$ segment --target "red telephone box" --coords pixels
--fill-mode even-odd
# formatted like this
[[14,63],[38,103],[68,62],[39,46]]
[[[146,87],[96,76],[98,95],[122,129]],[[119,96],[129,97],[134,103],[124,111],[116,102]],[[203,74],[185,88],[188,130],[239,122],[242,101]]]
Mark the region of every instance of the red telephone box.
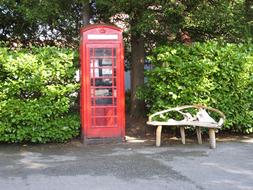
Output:
[[90,139],[117,139],[124,140],[125,136],[125,106],[124,83],[124,52],[123,45],[122,30],[114,26],[102,25],[90,25],[81,29],[80,59],[81,65],[80,71],[81,83],[80,106],[82,130],[82,138],[86,141]]

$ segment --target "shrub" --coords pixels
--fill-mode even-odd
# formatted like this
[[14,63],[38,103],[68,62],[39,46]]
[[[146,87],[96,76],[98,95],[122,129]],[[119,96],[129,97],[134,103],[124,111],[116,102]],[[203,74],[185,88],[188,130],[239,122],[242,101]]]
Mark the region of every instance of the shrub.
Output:
[[0,47],[0,142],[32,142],[36,143],[57,142],[64,142],[79,134],[79,116],[75,113],[70,113],[70,108],[76,99],[75,92],[78,88],[78,84],[76,83],[74,78],[76,69],[77,54],[72,49],[61,49],[54,47],[49,47],[12,50],[4,47]]
[[139,97],[145,100],[148,106],[150,113],[170,107],[192,104],[204,104],[219,109],[225,113],[227,119],[223,129],[229,129],[233,131],[249,133],[253,131],[253,46],[250,44],[229,44],[214,42],[208,42],[204,43],[195,43],[190,46],[181,45],[169,46],[165,46],[155,49],[150,59],[155,68],[146,73],[148,80],[144,87],[139,92]]

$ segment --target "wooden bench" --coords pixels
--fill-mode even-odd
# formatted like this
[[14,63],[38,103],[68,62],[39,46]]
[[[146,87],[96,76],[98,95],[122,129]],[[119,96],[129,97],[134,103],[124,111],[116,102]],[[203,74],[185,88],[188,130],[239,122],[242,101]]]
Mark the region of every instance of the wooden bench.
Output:
[[[197,137],[199,145],[203,143],[202,142],[201,128],[208,128],[209,132],[209,136],[210,146],[212,148],[216,148],[216,144],[215,133],[216,130],[221,128],[224,123],[225,119],[225,115],[220,111],[219,110],[201,105],[185,105],[187,106],[183,106],[169,109],[157,112],[149,116],[149,119],[147,123],[148,125],[157,126],[156,133],[156,145],[158,148],[161,144],[161,137],[162,127],[165,126],[176,126],[180,127],[180,132],[181,136],[182,144],[185,144],[185,126],[197,128],[196,129]],[[155,121],[154,118],[156,116],[164,117],[163,113],[164,114],[172,111],[177,112],[183,115],[184,119],[179,121],[173,119],[169,119],[166,121]],[[207,112],[208,111],[216,112],[220,117],[219,121],[218,122],[213,119]],[[190,113],[184,112],[183,111],[184,109],[188,109],[190,108],[197,109],[198,113],[194,116],[193,117]]]

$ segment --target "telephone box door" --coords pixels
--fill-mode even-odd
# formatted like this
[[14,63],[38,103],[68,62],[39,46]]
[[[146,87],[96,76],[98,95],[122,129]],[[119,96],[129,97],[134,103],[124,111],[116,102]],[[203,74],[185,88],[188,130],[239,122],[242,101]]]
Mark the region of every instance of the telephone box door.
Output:
[[94,41],[90,42],[88,41],[82,46],[83,50],[82,55],[84,55],[84,64],[82,63],[81,67],[83,67],[83,83],[82,88],[84,97],[81,97],[83,109],[81,109],[81,115],[83,115],[82,123],[84,138],[119,138],[123,139],[125,134],[125,114],[124,91],[124,75],[123,52],[122,42],[118,41],[112,41],[105,40],[101,41]]
[[89,53],[88,57],[90,64],[90,90],[89,97],[91,106],[90,115],[90,126],[88,130],[89,136],[100,137],[98,136],[107,137],[114,137],[120,136],[121,132],[119,122],[119,113],[117,105],[119,105],[118,99],[119,93],[117,93],[118,86],[117,83],[117,78],[120,74],[118,69],[120,65],[117,62],[118,53],[117,51],[119,46],[107,44],[99,47],[97,45],[95,47],[91,45],[87,47]]

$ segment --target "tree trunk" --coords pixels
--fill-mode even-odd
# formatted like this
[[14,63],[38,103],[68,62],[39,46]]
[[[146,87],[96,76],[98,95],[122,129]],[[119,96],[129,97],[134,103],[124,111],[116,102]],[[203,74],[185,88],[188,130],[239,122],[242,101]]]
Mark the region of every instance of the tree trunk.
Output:
[[145,56],[144,45],[144,41],[143,37],[133,34],[132,33],[131,40],[131,104],[130,115],[133,117],[139,117],[143,115],[144,111],[144,102],[138,99],[136,95],[137,89],[144,84],[144,62]]
[[253,30],[253,26],[252,23],[249,23],[253,21],[253,0],[245,0],[244,4],[245,8],[245,19],[249,28],[249,36],[252,37]]
[[244,7],[245,5],[245,14],[246,20],[249,21],[247,22],[252,21],[253,17],[253,7],[252,9],[253,4],[253,0],[245,0]]
[[89,23],[91,16],[91,10],[89,0],[85,0],[83,3],[83,9],[82,16],[83,26],[85,26],[89,24],[91,23]]

